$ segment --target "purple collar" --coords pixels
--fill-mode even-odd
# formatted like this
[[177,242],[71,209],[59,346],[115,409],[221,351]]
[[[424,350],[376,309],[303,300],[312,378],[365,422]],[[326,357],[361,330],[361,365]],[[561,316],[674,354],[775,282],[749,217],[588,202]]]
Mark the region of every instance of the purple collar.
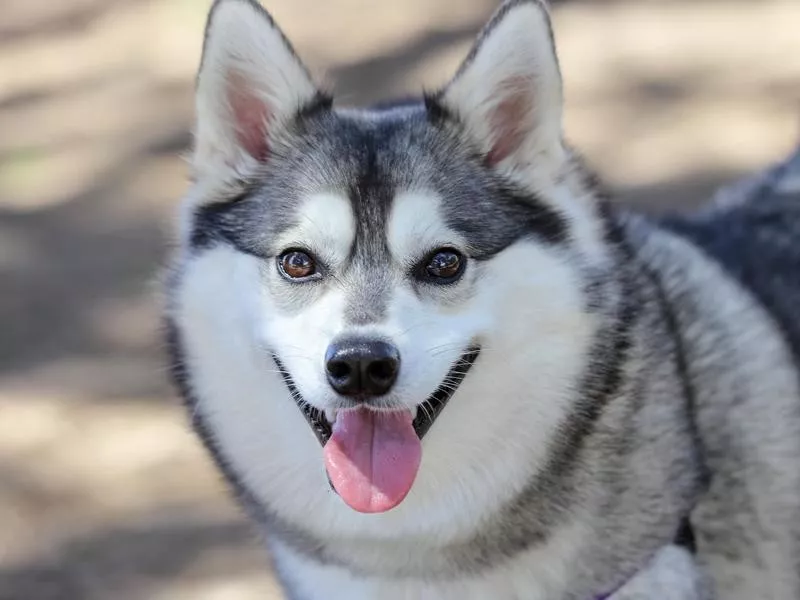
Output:
[[610,598],[626,584],[628,580],[626,580],[623,584],[617,587],[616,589],[609,593],[598,596],[597,596],[592,600],[607,600]]

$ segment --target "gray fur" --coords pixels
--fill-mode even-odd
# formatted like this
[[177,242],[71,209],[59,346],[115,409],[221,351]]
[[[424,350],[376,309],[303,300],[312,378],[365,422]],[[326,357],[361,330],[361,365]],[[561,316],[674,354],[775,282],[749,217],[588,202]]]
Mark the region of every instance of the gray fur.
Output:
[[[766,598],[787,598],[800,596],[800,432],[800,399],[782,394],[752,394],[751,389],[769,389],[771,380],[797,382],[798,317],[795,307],[800,304],[800,251],[797,240],[800,233],[800,195],[780,192],[784,178],[796,177],[798,164],[796,157],[737,202],[726,202],[697,216],[669,219],[662,231],[640,223],[632,226],[641,258],[657,272],[677,318],[677,332],[686,348],[687,378],[695,397],[692,415],[702,441],[704,460],[710,476],[709,487],[692,514],[701,556],[717,578],[720,597],[747,593]],[[720,305],[726,294],[735,293],[742,299],[737,307]],[[773,360],[770,346],[784,350],[784,360]],[[680,232],[677,239],[669,231]]]
[[[566,418],[552,439],[545,465],[506,506],[478,525],[472,537],[434,549],[417,547],[414,539],[391,541],[318,539],[299,522],[288,522],[246,485],[237,465],[228,460],[201,410],[193,410],[195,426],[249,512],[268,534],[272,546],[317,566],[329,566],[357,579],[385,578],[387,593],[402,582],[459,580],[499,571],[531,549],[556,547],[570,526],[583,526],[581,544],[560,600],[586,600],[622,585],[614,600],[645,598],[671,577],[680,579],[666,599],[760,598],[778,600],[800,598],[800,399],[795,395],[800,378],[800,194],[794,186],[800,172],[800,155],[707,211],[655,220],[626,213],[597,198],[597,217],[610,258],[606,266],[584,265],[569,221],[554,204],[490,170],[476,145],[466,137],[457,115],[450,114],[434,97],[422,102],[362,112],[332,109],[324,99],[299,111],[262,169],[248,180],[230,183],[230,193],[194,210],[190,251],[183,261],[223,243],[270,263],[285,249],[274,245],[277,237],[301,219],[303,196],[335,189],[348,197],[358,227],[347,264],[333,279],[348,291],[346,316],[350,324],[365,325],[382,321],[394,281],[412,271],[416,265],[396,265],[389,253],[385,227],[394,197],[401,191],[429,189],[440,195],[447,224],[465,238],[478,267],[523,238],[532,238],[583,265],[585,304],[601,323]],[[199,404],[179,327],[168,317],[169,343],[175,379],[189,405]],[[295,286],[274,282],[281,310],[294,315],[326,291],[325,285]],[[696,561],[671,543],[688,517],[698,538]],[[523,0],[510,1],[485,31],[484,37]],[[180,287],[182,265],[178,263],[171,286]],[[386,551],[401,558],[389,564],[380,560]],[[292,594],[293,585],[279,561],[278,568]],[[436,294],[419,282],[418,294]],[[587,183],[576,158],[573,170]]]
[[281,249],[270,247],[270,241],[301,218],[297,208],[302,195],[334,189],[347,191],[359,228],[353,250],[354,258],[380,265],[386,251],[383,226],[395,193],[402,190],[431,189],[442,196],[448,223],[468,240],[476,258],[488,259],[523,236],[535,234],[554,243],[564,242],[566,223],[553,210],[510,182],[496,177],[482,166],[482,158],[449,117],[442,117],[421,102],[402,109],[386,108],[365,112],[314,110],[302,112],[260,173],[231,193],[229,198],[217,198],[213,205],[199,208],[195,224],[195,246],[202,247],[209,243],[209,238],[228,242],[259,256],[273,256]]
[[[302,111],[262,169],[251,181],[234,183],[228,197],[198,208],[193,222],[192,245],[198,251],[225,242],[245,252],[270,260],[286,249],[273,246],[272,241],[303,218],[299,205],[303,196],[332,189],[344,191],[350,201],[358,228],[346,270],[335,276],[350,292],[347,312],[351,324],[362,325],[381,321],[393,274],[384,266],[392,263],[386,244],[384,227],[396,192],[429,188],[441,194],[449,225],[465,237],[476,260],[487,260],[522,237],[534,235],[557,245],[564,242],[566,226],[564,219],[534,197],[480,167],[482,159],[460,134],[456,123],[435,113],[421,102],[399,109],[392,107],[373,112],[330,111],[323,106]],[[321,287],[302,289],[282,285],[286,310],[298,310],[325,290]],[[422,260],[434,248],[423,248],[418,259]],[[416,265],[399,265],[403,271],[413,269]]]

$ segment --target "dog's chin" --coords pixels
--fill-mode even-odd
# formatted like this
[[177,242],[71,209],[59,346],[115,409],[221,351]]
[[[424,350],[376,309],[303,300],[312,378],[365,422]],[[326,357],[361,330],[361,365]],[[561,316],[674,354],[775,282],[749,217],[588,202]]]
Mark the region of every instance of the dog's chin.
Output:
[[[413,421],[413,428],[420,440],[425,436],[457,390],[480,355],[481,350],[479,345],[473,345],[468,347],[452,365],[440,384],[428,398],[418,404],[417,413]],[[290,374],[277,355],[273,353],[273,358],[292,398],[298,406],[319,442],[324,447],[331,437],[332,433],[332,423],[326,415],[325,411],[317,408],[303,398]],[[378,410],[388,410],[387,406]]]

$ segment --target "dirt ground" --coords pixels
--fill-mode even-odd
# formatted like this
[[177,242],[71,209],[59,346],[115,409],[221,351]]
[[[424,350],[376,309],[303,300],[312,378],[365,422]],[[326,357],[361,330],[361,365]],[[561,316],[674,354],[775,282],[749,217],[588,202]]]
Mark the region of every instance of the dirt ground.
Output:
[[[0,600],[264,600],[280,598],[265,557],[188,428],[166,381],[157,331],[158,275],[170,237],[175,207],[184,187],[192,114],[192,80],[198,61],[207,0],[4,0],[0,14]],[[781,157],[800,136],[800,4],[796,0],[712,1],[557,1],[554,19],[566,84],[568,133],[623,201],[657,208],[694,205],[718,185]],[[443,83],[494,4],[494,0],[409,0],[377,3],[366,0],[271,0],[268,5],[314,71],[326,75],[347,102],[362,103]]]

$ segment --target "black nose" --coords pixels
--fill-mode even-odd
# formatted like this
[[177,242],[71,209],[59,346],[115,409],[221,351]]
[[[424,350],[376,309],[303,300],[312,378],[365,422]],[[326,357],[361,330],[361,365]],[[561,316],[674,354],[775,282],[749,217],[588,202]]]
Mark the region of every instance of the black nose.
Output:
[[379,396],[388,392],[396,381],[400,365],[400,356],[396,347],[384,341],[351,339],[332,343],[326,351],[326,371],[329,383],[339,394],[366,399],[370,396]]

